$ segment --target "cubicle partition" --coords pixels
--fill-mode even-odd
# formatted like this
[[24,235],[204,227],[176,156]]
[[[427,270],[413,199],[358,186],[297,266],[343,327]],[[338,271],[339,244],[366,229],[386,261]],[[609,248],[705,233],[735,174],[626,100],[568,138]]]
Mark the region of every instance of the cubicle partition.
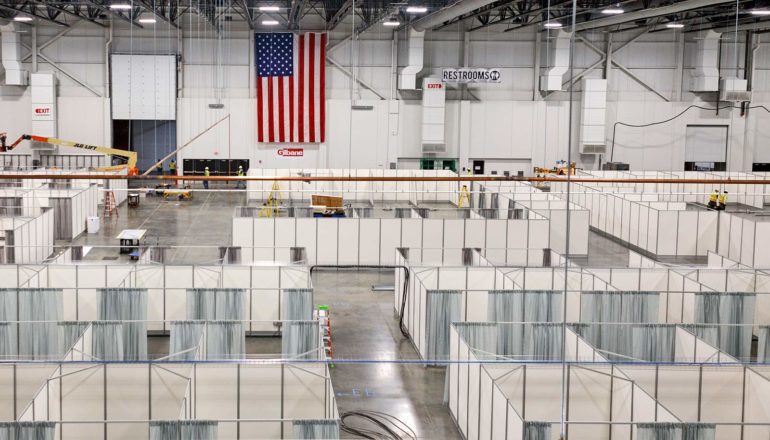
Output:
[[765,245],[770,242],[770,218],[762,216],[725,212],[721,212],[719,221],[718,246],[715,252],[727,258],[747,266],[759,268],[770,268],[770,247]]
[[0,229],[2,252],[2,264],[28,264],[41,263],[54,252],[54,210],[50,208],[39,208],[36,215],[28,217],[0,217]]

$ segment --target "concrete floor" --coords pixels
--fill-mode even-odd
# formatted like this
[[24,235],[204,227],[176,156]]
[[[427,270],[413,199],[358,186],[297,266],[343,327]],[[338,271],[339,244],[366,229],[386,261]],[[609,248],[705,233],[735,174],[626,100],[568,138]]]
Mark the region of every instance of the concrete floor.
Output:
[[[332,380],[340,413],[353,410],[367,410],[384,412],[400,419],[408,425],[422,438],[449,439],[462,439],[442,401],[444,386],[444,368],[427,368],[419,364],[399,364],[392,361],[420,359],[410,342],[400,332],[393,307],[393,291],[372,291],[371,285],[392,285],[394,281],[393,270],[378,271],[374,270],[350,271],[324,270],[313,274],[314,303],[330,305],[334,358],[367,361],[353,364],[336,364],[332,371]],[[343,432],[342,438],[357,438]]]

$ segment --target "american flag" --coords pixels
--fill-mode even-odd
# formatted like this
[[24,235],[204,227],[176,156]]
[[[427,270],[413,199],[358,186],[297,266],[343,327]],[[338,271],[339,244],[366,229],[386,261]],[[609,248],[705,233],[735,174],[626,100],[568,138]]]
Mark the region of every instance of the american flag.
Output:
[[258,142],[316,143],[325,141],[325,49],[327,38],[326,33],[306,33],[298,35],[291,33],[256,33],[257,104],[258,122]]

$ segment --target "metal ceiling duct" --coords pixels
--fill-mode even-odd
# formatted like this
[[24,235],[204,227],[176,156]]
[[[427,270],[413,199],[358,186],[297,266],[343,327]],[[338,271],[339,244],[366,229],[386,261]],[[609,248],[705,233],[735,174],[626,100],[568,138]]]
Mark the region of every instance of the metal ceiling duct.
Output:
[[466,14],[493,3],[496,0],[460,0],[446,7],[424,17],[414,22],[412,26],[415,30],[420,31],[428,30],[462,15]]
[[626,13],[588,21],[576,24],[573,30],[577,32],[585,30],[593,29],[621,24],[634,21],[666,15],[672,15],[681,12],[690,10],[703,8],[720,4],[730,3],[730,0],[686,0],[669,5],[655,8],[648,8]]

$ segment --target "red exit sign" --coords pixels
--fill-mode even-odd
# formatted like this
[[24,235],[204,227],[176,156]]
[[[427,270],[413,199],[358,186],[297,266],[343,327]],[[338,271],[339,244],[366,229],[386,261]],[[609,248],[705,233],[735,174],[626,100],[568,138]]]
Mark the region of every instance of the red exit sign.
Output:
[[440,83],[428,83],[427,86],[428,89],[440,89],[444,86]]
[[50,114],[51,110],[50,108],[35,108],[34,111],[35,114],[39,115],[43,115]]

